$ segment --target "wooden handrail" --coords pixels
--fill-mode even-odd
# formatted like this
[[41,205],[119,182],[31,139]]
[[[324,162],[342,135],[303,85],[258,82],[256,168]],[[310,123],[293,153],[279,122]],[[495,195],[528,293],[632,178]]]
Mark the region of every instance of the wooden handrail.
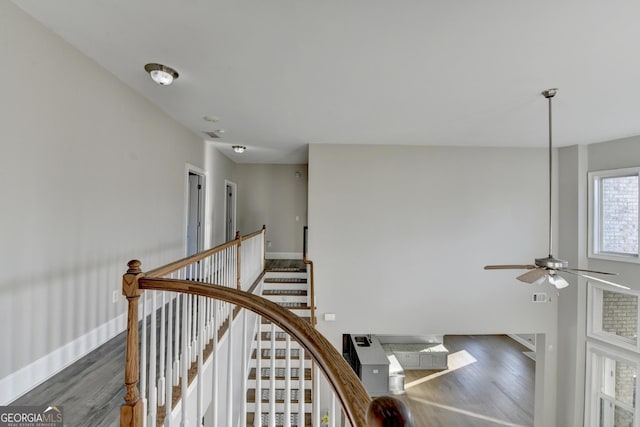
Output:
[[256,236],[262,233],[266,233],[266,228],[264,225],[262,229],[244,236],[240,236],[237,234],[235,239],[219,245],[207,250],[173,262],[149,271],[145,272],[145,277],[161,277],[201,260],[215,253],[234,246],[238,245],[242,240],[246,240]]
[[309,282],[311,309],[310,317],[311,319],[311,324],[315,327],[316,323],[315,302],[315,294],[314,271],[314,267],[313,262],[307,258],[308,232],[308,226],[304,226],[303,231],[303,263],[309,266]]
[[186,280],[159,278],[139,277],[137,281],[140,290],[150,290],[169,291],[203,296],[228,302],[247,309],[268,319],[292,336],[313,358],[334,390],[351,425],[359,427],[366,425],[366,411],[370,402],[370,398],[358,377],[342,356],[329,341],[310,324],[288,310],[269,300],[247,292],[223,286],[204,284]]

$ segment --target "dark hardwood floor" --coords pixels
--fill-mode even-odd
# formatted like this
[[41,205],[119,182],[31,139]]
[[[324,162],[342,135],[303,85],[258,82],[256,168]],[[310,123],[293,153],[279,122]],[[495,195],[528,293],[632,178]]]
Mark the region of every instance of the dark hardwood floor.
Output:
[[125,333],[123,332],[108,342],[10,404],[15,406],[32,405],[54,405],[63,406],[64,426],[83,426],[100,427],[119,426],[119,407],[124,401],[124,375]]
[[528,349],[505,335],[489,335],[487,336],[445,336],[444,343],[450,352],[459,362],[459,367],[450,365],[451,370],[445,373],[438,371],[410,370],[405,371],[405,381],[406,395],[400,397],[410,406],[415,418],[415,425],[422,427],[466,427],[533,426],[535,366],[535,362],[522,353]]

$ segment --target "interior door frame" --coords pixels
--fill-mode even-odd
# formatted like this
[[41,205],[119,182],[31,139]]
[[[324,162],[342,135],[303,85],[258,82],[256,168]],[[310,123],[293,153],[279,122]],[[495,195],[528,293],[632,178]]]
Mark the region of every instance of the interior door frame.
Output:
[[202,169],[194,165],[188,163],[185,165],[184,192],[185,195],[184,200],[184,252],[186,257],[188,250],[188,232],[190,208],[190,198],[189,175],[192,174],[197,175],[201,177],[201,203],[200,203],[198,215],[200,219],[200,225],[198,233],[199,246],[198,251],[204,250],[205,240],[205,227],[206,223],[205,219],[206,201],[207,197],[206,196],[206,172]]
[[[237,226],[237,184],[225,178],[224,183],[224,225],[225,241],[233,240],[235,238],[235,234],[238,229]],[[231,214],[231,218],[228,217],[229,212],[227,188],[229,187],[233,188],[232,189]],[[229,219],[231,219],[231,228],[232,232],[229,235],[228,228]]]

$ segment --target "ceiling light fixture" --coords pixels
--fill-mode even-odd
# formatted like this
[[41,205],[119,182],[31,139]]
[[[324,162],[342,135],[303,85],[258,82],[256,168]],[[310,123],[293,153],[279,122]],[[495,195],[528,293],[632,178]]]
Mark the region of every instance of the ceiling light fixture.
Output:
[[233,148],[233,150],[237,153],[242,153],[246,150],[246,146],[235,145],[231,147]]
[[179,77],[178,72],[171,68],[167,66],[161,64],[153,63],[149,63],[144,66],[144,68],[150,75],[154,82],[164,86],[169,85],[176,79]]

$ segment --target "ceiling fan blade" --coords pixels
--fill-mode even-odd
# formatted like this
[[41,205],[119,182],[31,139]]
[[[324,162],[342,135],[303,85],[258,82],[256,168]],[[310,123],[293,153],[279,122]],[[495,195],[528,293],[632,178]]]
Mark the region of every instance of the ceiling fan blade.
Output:
[[490,270],[509,269],[529,269],[529,270],[538,268],[534,265],[488,265],[483,268],[486,270]]
[[517,277],[517,279],[523,282],[528,283],[533,283],[540,279],[548,274],[546,270],[541,268],[536,268],[532,270]]
[[577,272],[592,273],[600,274],[605,275],[618,275],[618,273],[605,272],[601,271],[583,269],[569,268],[563,268],[565,269],[560,269],[560,271],[566,271],[568,270]]
[[626,286],[622,285],[606,280],[585,274],[580,273],[576,273],[568,270],[563,270],[561,271],[567,273],[586,278],[587,279],[596,281],[616,287],[627,290],[631,289],[630,288]]

